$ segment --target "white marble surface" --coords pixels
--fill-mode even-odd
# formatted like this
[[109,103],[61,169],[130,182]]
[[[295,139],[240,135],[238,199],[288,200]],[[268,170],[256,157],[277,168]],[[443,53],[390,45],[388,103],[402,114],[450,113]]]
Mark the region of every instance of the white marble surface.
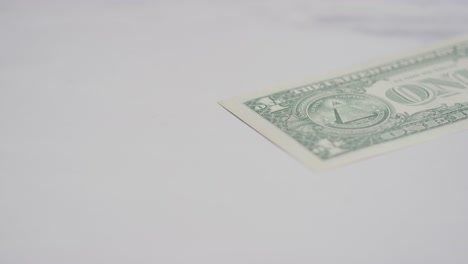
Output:
[[224,98],[314,75],[405,50],[458,34],[467,33],[467,1],[207,1],[0,1],[0,182],[0,264],[123,263],[214,263],[318,263],[323,264],[348,263],[468,263],[467,131],[459,133],[322,174],[313,173],[223,110],[216,102]]

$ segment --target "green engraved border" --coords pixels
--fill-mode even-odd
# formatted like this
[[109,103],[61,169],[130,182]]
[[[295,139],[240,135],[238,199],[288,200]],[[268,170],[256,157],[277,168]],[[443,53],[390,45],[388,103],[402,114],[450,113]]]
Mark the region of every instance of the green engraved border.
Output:
[[[274,125],[305,147],[319,158],[325,160],[344,155],[351,152],[406,136],[416,134],[463,120],[468,119],[468,103],[458,103],[450,107],[444,104],[440,107],[419,112],[412,115],[396,113],[391,127],[369,136],[360,137],[356,136],[349,137],[320,134],[304,134],[288,128],[285,124],[288,117],[292,115],[291,106],[300,98],[310,93],[337,90],[355,89],[364,91],[377,81],[402,72],[428,66],[446,61],[455,61],[468,56],[468,40],[462,42],[416,55],[388,62],[383,64],[325,80],[285,90],[246,101],[243,104]],[[317,149],[317,142],[324,139],[344,141],[344,147],[348,146],[344,151],[337,153],[331,153],[324,150]],[[269,113],[268,108],[256,109],[257,102],[265,97],[269,98],[277,104],[286,108],[275,113]]]

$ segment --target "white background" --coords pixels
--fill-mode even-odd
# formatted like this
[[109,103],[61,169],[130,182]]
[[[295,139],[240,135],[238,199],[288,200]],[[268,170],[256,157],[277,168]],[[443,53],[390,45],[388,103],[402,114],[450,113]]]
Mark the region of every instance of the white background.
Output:
[[222,99],[312,76],[403,51],[466,32],[468,5],[463,1],[260,1],[43,1],[0,1],[0,264],[145,263],[172,264],[180,263],[225,264],[255,263],[320,264],[468,263],[468,165],[468,132],[458,133],[321,174],[309,170],[231,115],[216,103]]

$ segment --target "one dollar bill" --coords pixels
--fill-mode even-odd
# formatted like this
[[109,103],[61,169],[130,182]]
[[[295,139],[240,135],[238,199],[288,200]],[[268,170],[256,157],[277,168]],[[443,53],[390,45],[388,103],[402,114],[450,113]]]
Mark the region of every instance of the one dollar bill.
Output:
[[468,38],[458,38],[440,44],[425,48],[400,56],[367,65],[363,65],[315,79],[303,84],[256,92],[249,95],[229,99],[221,102],[222,106],[270,140],[309,166],[317,170],[335,167],[468,128]]

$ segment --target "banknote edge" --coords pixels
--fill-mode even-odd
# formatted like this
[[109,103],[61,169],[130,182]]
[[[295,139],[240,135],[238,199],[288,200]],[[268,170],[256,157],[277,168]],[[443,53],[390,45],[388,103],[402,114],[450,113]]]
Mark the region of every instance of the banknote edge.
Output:
[[468,41],[468,36],[463,35],[433,44],[425,46],[395,55],[379,59],[338,70],[301,81],[279,86],[272,88],[255,91],[245,95],[233,97],[220,101],[219,104],[243,122],[286,152],[313,170],[318,172],[331,169],[336,168],[391,152],[438,138],[442,136],[452,134],[468,128],[468,122],[453,123],[448,126],[436,128],[427,132],[413,135],[361,149],[347,155],[324,161],[317,157],[307,149],[283,131],[264,119],[254,111],[243,104],[248,100],[271,94],[318,81],[351,73],[355,71],[371,68],[376,66],[408,57],[413,55],[456,44],[464,41]]

